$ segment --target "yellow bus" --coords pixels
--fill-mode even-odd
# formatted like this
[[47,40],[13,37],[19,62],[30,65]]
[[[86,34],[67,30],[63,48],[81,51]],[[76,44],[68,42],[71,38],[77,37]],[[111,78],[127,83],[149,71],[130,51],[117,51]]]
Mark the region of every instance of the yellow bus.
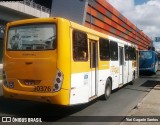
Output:
[[138,50],[136,46],[119,39],[96,31],[62,18],[54,18],[40,18],[24,20],[12,22],[7,24],[6,29],[4,49],[4,58],[3,81],[3,89],[4,97],[16,99],[28,100],[46,102],[61,105],[72,105],[86,103],[102,95],[107,100],[111,93],[111,91],[129,82],[134,81],[138,76]]

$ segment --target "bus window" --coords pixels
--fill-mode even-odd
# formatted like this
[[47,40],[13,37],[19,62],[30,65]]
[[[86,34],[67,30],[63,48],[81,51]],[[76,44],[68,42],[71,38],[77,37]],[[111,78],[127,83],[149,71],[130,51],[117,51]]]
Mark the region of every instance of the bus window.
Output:
[[132,60],[136,60],[136,52],[135,48],[132,48]]
[[31,24],[29,25],[28,25],[12,27],[9,29],[8,36],[7,49],[10,50],[15,51],[13,50],[19,51],[23,50],[27,51],[34,50],[52,50],[56,49],[56,25],[54,24]]
[[105,61],[105,60],[109,60],[110,59],[109,46],[109,40],[101,38],[100,38],[99,42],[100,56],[100,60]]
[[118,44],[116,42],[112,41],[110,43],[110,52],[111,60],[113,61],[117,61],[118,59]]
[[152,59],[153,57],[152,56],[152,52],[150,51],[146,52],[148,51],[141,51],[140,54],[140,59]]
[[131,47],[129,47],[129,60],[136,60],[136,52],[135,48]]
[[125,59],[126,61],[129,60],[129,48],[126,44],[125,46]]
[[73,57],[74,61],[87,61],[88,59],[88,49],[87,38],[87,34],[79,31],[74,30],[76,31],[73,31]]

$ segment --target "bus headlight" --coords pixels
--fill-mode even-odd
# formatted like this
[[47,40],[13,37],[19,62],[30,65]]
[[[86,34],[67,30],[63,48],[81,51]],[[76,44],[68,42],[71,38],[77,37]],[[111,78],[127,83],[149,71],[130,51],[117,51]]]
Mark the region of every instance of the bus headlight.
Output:
[[62,72],[59,70],[58,69],[54,82],[53,89],[54,93],[55,91],[59,91],[61,88],[64,76]]

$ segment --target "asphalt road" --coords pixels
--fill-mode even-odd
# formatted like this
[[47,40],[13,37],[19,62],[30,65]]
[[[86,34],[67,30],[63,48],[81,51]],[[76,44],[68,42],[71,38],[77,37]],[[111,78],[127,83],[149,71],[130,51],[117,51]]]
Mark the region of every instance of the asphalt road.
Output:
[[[63,122],[61,121],[65,121],[68,117],[76,121],[86,120],[87,121],[96,121],[96,117],[78,117],[81,116],[125,116],[134,108],[136,108],[136,106],[150,91],[158,82],[160,77],[160,70],[156,75],[148,76],[140,76],[140,78],[136,79],[136,83],[134,85],[128,84],[125,86],[115,91],[113,91],[111,96],[108,101],[104,101],[99,98],[89,103],[82,105],[75,106],[69,107],[64,107],[43,103],[33,102],[27,101],[23,101],[6,99],[2,97],[2,92],[1,83],[0,86],[0,116],[10,116],[21,117],[25,116],[34,117],[40,117],[44,120],[42,124],[52,125],[53,124],[67,124],[71,125],[72,124],[77,124],[74,122]],[[92,124],[107,124],[103,122],[94,123],[92,122],[77,122],[81,125],[88,124],[94,125]],[[103,121],[106,117],[101,117],[99,118]],[[114,122],[114,125],[115,124],[119,124],[119,122]],[[123,117],[119,119],[123,121]],[[113,123],[106,123],[108,124],[113,124]],[[70,116],[76,116],[74,117],[69,117]],[[57,121],[59,122],[54,122]]]

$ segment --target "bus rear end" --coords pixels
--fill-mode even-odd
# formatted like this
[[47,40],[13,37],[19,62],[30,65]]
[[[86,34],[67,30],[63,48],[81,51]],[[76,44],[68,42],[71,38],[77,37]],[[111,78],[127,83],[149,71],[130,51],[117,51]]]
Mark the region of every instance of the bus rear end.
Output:
[[58,56],[59,50],[63,48],[57,45],[58,37],[58,19],[54,18],[50,18],[46,19],[36,19],[20,21],[15,22],[7,24],[5,43],[4,58],[3,81],[3,88],[4,96],[10,98],[29,100],[47,102],[57,104],[68,105],[69,91],[65,88],[63,84],[64,80],[64,74],[63,69],[60,65],[58,61]]

